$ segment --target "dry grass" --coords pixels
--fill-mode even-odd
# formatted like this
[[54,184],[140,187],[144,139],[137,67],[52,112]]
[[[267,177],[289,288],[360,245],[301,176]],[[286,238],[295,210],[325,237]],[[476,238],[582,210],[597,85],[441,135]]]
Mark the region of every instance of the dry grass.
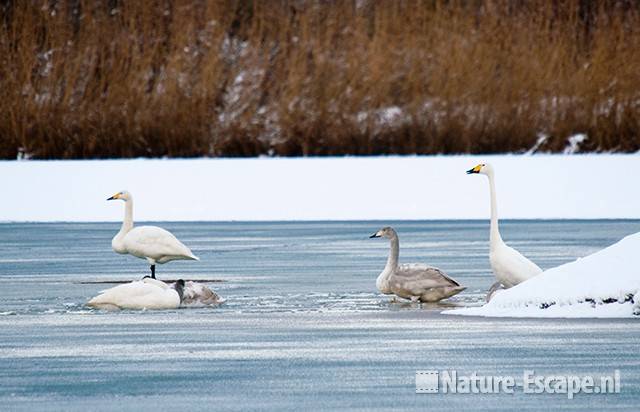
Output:
[[479,153],[527,150],[542,132],[549,136],[541,150],[561,151],[572,133],[585,133],[590,137],[580,149],[594,151],[638,151],[640,142],[640,7],[629,1],[584,2],[579,0],[518,2],[510,1],[207,1],[203,0],[127,1],[2,1],[0,7],[0,158],[16,158],[21,151],[37,158],[66,158],[160,156],[212,156],[369,154],[390,153]]

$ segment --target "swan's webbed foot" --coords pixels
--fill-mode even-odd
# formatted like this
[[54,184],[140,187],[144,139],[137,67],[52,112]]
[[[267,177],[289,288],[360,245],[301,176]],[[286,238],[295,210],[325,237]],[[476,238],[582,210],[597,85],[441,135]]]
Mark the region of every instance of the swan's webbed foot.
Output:
[[151,271],[151,278],[156,279],[155,274],[155,265],[151,265],[150,267]]

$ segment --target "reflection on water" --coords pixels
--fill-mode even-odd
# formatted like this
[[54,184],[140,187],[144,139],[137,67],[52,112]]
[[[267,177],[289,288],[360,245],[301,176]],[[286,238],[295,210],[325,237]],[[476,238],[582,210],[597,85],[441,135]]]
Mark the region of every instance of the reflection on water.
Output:
[[[488,260],[488,222],[439,222],[203,223],[162,223],[202,258],[200,262],[176,261],[158,267],[158,278],[222,280],[208,284],[228,301],[220,308],[193,308],[154,312],[103,312],[85,308],[83,302],[112,285],[93,282],[133,280],[144,276],[148,269],[145,261],[111,252],[110,241],[120,224],[0,224],[0,277],[3,283],[0,304],[0,400],[11,409],[111,409],[115,407],[139,410],[153,409],[150,399],[168,407],[202,407],[204,401],[221,408],[242,410],[249,406],[270,408],[329,408],[333,407],[431,409],[517,407],[535,409],[558,402],[553,396],[448,396],[414,395],[413,374],[416,369],[456,368],[487,373],[520,374],[525,367],[557,372],[594,372],[622,369],[623,393],[614,396],[619,405],[635,405],[640,398],[637,359],[640,327],[635,320],[494,320],[439,316],[443,308],[483,304],[486,289],[493,283]],[[502,224],[503,238],[542,267],[549,268],[596,251],[640,229],[640,221],[509,221]],[[468,287],[463,293],[439,304],[414,304],[378,294],[374,282],[386,262],[388,241],[367,236],[389,223],[398,230],[401,246],[401,262],[421,262],[438,266]],[[605,397],[583,396],[563,405],[574,408],[604,406]]]

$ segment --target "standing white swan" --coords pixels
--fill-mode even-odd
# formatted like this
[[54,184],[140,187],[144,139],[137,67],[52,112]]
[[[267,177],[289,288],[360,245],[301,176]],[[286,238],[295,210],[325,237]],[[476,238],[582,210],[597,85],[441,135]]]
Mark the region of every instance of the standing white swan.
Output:
[[149,278],[145,278],[140,281],[136,281],[111,288],[102,292],[87,303],[88,306],[100,309],[173,309],[180,307],[183,297],[183,289],[185,285],[184,280],[180,279],[171,287],[158,280]]
[[399,253],[399,239],[394,229],[389,226],[381,229],[369,238],[387,237],[391,242],[391,250],[385,267],[376,280],[376,286],[381,293],[388,294],[394,294],[400,297],[414,301],[435,302],[452,296],[466,289],[456,281],[437,268],[422,264],[408,264],[398,265]]
[[[489,164],[480,164],[467,171],[467,174],[482,174],[487,176],[489,180],[491,204],[490,241],[490,263],[494,274],[498,282],[506,288],[509,288],[537,275],[542,272],[541,268],[514,249],[506,245],[502,239],[499,230],[498,224],[497,207],[494,171],[493,167]],[[498,290],[498,285],[493,285],[492,291]]]
[[200,260],[194,255],[189,248],[182,243],[172,234],[166,230],[156,226],[145,226],[133,227],[133,202],[132,195],[126,191],[121,191],[106,200],[114,200],[119,199],[125,201],[125,213],[123,223],[120,230],[112,240],[112,247],[114,251],[120,254],[130,254],[139,258],[146,259],[150,265],[151,277],[155,279],[155,264],[162,264],[174,260]]

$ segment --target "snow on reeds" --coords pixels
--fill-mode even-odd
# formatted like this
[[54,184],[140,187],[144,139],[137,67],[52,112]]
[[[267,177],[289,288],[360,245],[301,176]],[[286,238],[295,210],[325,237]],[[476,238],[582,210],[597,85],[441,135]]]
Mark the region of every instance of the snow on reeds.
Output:
[[0,4],[0,158],[68,158],[157,156],[335,155],[340,154],[526,152],[539,143],[534,151],[563,152],[572,135],[586,136],[575,151],[636,151],[640,149],[640,7],[628,2],[539,1],[519,3],[507,1],[454,2],[442,1],[240,1],[75,1],[11,1]]

